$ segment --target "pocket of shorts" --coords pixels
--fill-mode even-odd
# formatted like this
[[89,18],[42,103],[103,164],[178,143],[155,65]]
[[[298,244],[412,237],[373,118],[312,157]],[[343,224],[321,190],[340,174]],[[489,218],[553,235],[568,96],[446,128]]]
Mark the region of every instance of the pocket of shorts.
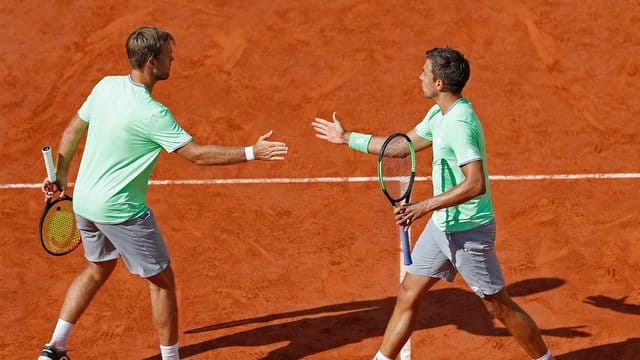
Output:
[[151,216],[151,214],[150,210],[147,210],[143,213],[137,218],[133,221],[137,224],[141,224],[147,221]]
[[494,245],[494,242],[490,240],[477,240],[473,241],[466,241],[463,247],[464,251],[468,252],[477,253],[484,253],[493,249]]

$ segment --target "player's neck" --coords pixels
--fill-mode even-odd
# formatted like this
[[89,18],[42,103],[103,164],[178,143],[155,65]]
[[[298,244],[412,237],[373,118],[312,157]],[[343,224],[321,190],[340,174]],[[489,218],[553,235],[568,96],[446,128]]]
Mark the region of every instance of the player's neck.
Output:
[[132,70],[130,75],[132,80],[137,83],[144,85],[149,91],[151,94],[154,84],[155,86],[156,81],[154,77],[153,78],[153,74],[148,71],[146,71],[134,70],[136,69]]
[[436,99],[436,102],[440,108],[441,111],[443,115],[449,112],[455,103],[461,99],[462,95],[461,94],[441,93],[438,99]]

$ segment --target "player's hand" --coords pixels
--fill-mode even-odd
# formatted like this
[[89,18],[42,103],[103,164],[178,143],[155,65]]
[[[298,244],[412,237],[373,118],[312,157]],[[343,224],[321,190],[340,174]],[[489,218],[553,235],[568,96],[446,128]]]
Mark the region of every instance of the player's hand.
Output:
[[45,196],[44,201],[46,202],[53,198],[57,192],[60,192],[60,196],[63,196],[66,189],[66,179],[58,178],[56,182],[51,182],[47,176],[43,181],[41,188]]
[[288,153],[288,148],[284,142],[266,141],[272,135],[273,131],[271,129],[269,132],[261,136],[253,147],[254,154],[255,160],[284,160],[284,156]]
[[395,207],[394,212],[397,224],[404,226],[409,226],[416,220],[420,218],[429,213],[428,209],[425,202],[417,202],[419,203],[403,204]]
[[317,138],[325,140],[332,143],[339,144],[348,143],[348,138],[345,136],[346,132],[341,123],[337,117],[336,112],[332,113],[333,122],[320,118],[315,118],[311,125],[315,129],[316,133],[315,135]]

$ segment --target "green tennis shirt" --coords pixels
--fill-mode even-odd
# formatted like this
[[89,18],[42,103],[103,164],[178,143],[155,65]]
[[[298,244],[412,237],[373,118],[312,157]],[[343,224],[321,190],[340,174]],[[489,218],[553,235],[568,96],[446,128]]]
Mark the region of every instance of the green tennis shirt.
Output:
[[488,175],[486,149],[482,126],[469,100],[462,98],[451,108],[447,114],[443,115],[438,105],[432,107],[421,122],[415,128],[418,135],[432,143],[433,157],[432,172],[433,192],[434,196],[440,195],[464,181],[465,178],[460,166],[480,159],[483,163],[486,187],[486,192],[464,203],[455,206],[434,211],[432,219],[437,227],[443,231],[450,232],[468,230],[484,224],[494,219]]
[[149,178],[162,148],[170,153],[192,141],[192,137],[178,124],[167,107],[152,98],[150,92],[144,85],[134,82],[130,76],[107,76],[96,85],[78,112],[78,116],[89,124],[87,138],[74,189],[74,211],[85,218],[100,223],[119,223],[135,217],[147,210],[146,195]]

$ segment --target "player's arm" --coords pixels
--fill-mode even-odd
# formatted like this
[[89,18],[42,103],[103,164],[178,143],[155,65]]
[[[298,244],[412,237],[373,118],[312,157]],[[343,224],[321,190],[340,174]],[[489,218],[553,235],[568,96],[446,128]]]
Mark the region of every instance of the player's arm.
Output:
[[437,196],[429,198],[425,200],[407,205],[402,205],[395,210],[396,218],[398,224],[410,225],[412,222],[428,213],[433,211],[458,205],[468,201],[486,192],[486,187],[483,164],[483,160],[476,160],[461,166],[465,179],[461,183],[449,190]]
[[[431,142],[417,135],[416,131],[417,130],[413,129],[406,133],[411,140],[414,146],[415,151],[418,152],[425,149],[430,147],[432,144]],[[388,138],[385,136],[372,136],[370,141],[368,145],[367,152],[373,154],[379,154],[385,141]],[[351,132],[345,132],[345,136],[344,136],[347,140],[347,144],[349,144],[349,140],[352,134]]]
[[407,133],[407,134],[411,140],[414,146],[415,152],[420,151],[428,148],[432,146],[432,142],[418,135],[415,128],[411,130]]
[[256,143],[252,146],[244,147],[239,147],[215,145],[201,145],[192,141],[175,151],[177,154],[191,162],[198,165],[222,165],[238,163],[253,160],[284,160],[284,156],[289,152],[286,143],[266,140],[273,134],[270,130],[268,133],[260,137]]
[[[366,153],[374,154],[378,155],[387,137],[385,136],[378,136],[347,131],[344,128],[334,112],[332,116],[333,121],[317,118],[311,123],[316,132],[316,137],[329,142],[337,144],[345,144],[354,149]],[[407,133],[413,143],[416,151],[422,150],[431,146],[431,142],[417,135],[415,128]]]
[[62,135],[59,146],[56,164],[56,175],[57,179],[56,183],[50,186],[50,182],[46,178],[43,184],[42,189],[46,197],[50,198],[54,195],[56,191],[64,192],[67,187],[67,175],[72,158],[76,151],[79,143],[81,139],[88,127],[88,123],[86,122],[77,115],[75,115],[67,126]]

